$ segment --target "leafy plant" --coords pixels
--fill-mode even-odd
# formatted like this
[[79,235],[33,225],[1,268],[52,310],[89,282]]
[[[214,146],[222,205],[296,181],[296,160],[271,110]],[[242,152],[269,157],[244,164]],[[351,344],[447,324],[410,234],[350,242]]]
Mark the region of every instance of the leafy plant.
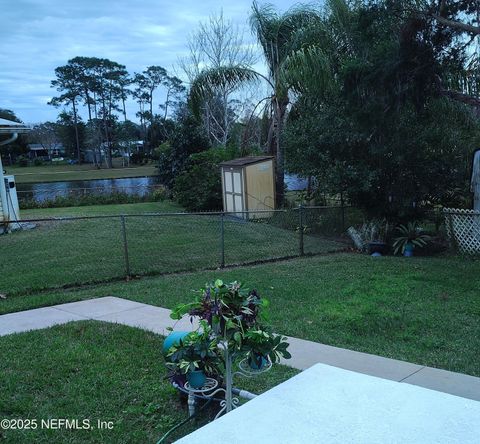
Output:
[[190,155],[186,161],[182,172],[175,177],[173,189],[175,198],[179,203],[189,211],[214,210],[222,209],[222,196],[220,168],[219,164],[223,161],[234,158],[235,153],[222,147],[220,148],[212,148],[203,152]]
[[247,331],[244,336],[242,345],[242,349],[247,352],[247,358],[256,361],[260,357],[269,358],[272,363],[276,363],[280,361],[281,358],[290,359],[292,355],[287,351],[288,343],[284,341],[287,339],[279,335],[275,335],[264,329],[256,329]]
[[394,254],[402,253],[403,254],[406,248],[407,244],[411,244],[416,247],[421,248],[427,245],[431,238],[428,234],[423,233],[422,229],[418,226],[417,222],[410,222],[406,225],[399,225],[396,229],[400,234],[400,236],[396,237],[393,244],[394,250]]
[[183,315],[198,316],[200,319],[205,320],[215,334],[222,336],[227,339],[236,341],[239,337],[234,335],[237,331],[242,333],[255,326],[259,317],[265,319],[266,315],[260,311],[269,305],[268,300],[259,296],[256,290],[251,290],[245,287],[240,283],[236,281],[226,284],[221,280],[217,280],[199,291],[195,301],[187,304],[179,304],[172,312],[171,317],[174,319],[180,319]]
[[28,163],[28,158],[27,158],[24,156],[20,156],[17,158],[17,162],[18,166],[23,167],[27,167],[29,162]]
[[172,312],[171,317],[176,320],[187,314],[201,318],[201,328],[208,332],[213,337],[233,354],[245,354],[249,357],[254,357],[258,355],[269,357],[272,362],[278,362],[282,356],[287,359],[291,357],[287,350],[288,344],[282,336],[272,334],[260,321],[265,321],[267,317],[264,309],[268,306],[268,301],[260,296],[256,290],[250,290],[237,281],[227,284],[219,279],[199,291],[195,300],[191,303],[178,305]]
[[195,331],[190,333],[177,344],[172,346],[168,351],[166,357],[168,361],[166,364],[169,369],[176,373],[186,374],[193,371],[202,370],[208,374],[218,374],[223,365],[217,349],[218,343],[215,339],[211,337],[211,331],[206,323],[201,323],[202,331]]

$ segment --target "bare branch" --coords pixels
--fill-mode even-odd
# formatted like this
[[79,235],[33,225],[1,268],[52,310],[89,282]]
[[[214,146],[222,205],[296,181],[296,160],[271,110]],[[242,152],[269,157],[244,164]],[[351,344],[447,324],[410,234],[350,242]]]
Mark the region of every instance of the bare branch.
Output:
[[454,20],[451,20],[435,14],[430,15],[441,24],[450,27],[461,30],[465,32],[477,35],[480,35],[480,27],[471,25],[466,23],[459,22]]

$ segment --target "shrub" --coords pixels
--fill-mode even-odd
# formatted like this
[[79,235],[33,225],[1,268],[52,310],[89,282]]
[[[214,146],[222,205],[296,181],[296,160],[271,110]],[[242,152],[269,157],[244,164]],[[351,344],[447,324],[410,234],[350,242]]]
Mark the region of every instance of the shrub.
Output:
[[43,160],[39,158],[35,158],[33,162],[34,166],[40,166],[44,165],[44,161]]
[[223,161],[234,158],[234,152],[223,148],[212,148],[204,152],[193,154],[188,158],[185,168],[181,174],[179,174],[175,180],[173,190],[175,199],[189,211],[217,210],[222,208],[222,200],[221,177],[219,164]]
[[20,201],[20,206],[22,209],[41,208],[53,208],[62,207],[81,206],[100,205],[115,204],[136,203],[158,201],[162,201],[168,198],[168,191],[164,189],[158,189],[150,193],[142,196],[140,195],[130,194],[122,192],[115,192],[107,194],[94,194],[78,195],[72,194],[68,196],[58,196],[54,198],[39,202],[32,199],[25,199]]
[[18,166],[23,167],[27,167],[28,165],[28,159],[24,156],[20,156],[17,158],[17,162]]
[[132,164],[141,165],[142,165],[147,163],[149,159],[147,154],[143,152],[135,152],[131,154],[130,160]]
[[167,200],[170,196],[170,194],[167,188],[163,186],[162,186],[155,188],[151,195],[152,200],[157,201],[163,201]]

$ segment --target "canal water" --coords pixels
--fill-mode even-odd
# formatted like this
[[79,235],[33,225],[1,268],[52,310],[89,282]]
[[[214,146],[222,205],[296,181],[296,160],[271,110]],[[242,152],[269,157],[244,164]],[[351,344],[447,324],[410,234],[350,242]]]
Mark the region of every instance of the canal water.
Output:
[[[54,199],[61,196],[96,194],[109,194],[117,192],[127,193],[125,194],[144,196],[162,184],[157,176],[151,176],[149,177],[126,178],[114,179],[105,179],[78,181],[70,181],[41,183],[17,184],[17,193],[20,200],[33,200],[39,203]],[[306,180],[294,175],[285,175],[285,181],[288,190],[301,190],[306,188]]]
[[131,195],[137,195],[142,196],[149,193],[156,187],[160,185],[159,177],[154,176],[149,177],[126,178],[112,179],[102,179],[78,181],[69,181],[55,182],[37,183],[17,184],[17,193],[20,200],[33,200],[40,203],[48,200],[52,200],[59,196],[63,197],[73,195],[100,194],[109,194],[117,192],[121,192]]

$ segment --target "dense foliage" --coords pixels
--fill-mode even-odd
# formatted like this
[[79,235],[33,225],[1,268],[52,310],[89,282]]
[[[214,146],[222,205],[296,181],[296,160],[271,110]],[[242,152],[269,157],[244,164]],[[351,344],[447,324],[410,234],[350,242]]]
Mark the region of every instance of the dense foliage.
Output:
[[168,141],[162,144],[155,150],[158,157],[158,168],[160,178],[163,184],[170,188],[173,187],[175,179],[184,169],[187,161],[190,155],[203,151],[209,148],[210,144],[207,136],[204,130],[197,120],[190,114],[185,106],[179,110],[176,116],[175,126]]
[[285,136],[288,167],[291,171],[316,178],[320,191],[335,195],[340,193],[352,203],[368,210],[371,214],[391,218],[409,218],[423,208],[437,204],[450,205],[464,205],[468,199],[468,181],[471,154],[480,141],[479,121],[472,108],[451,98],[444,90],[443,80],[451,77],[452,72],[462,72],[466,56],[457,45],[454,34],[438,28],[432,21],[408,9],[409,2],[374,1],[358,3],[349,9],[344,2],[330,2],[337,5],[343,3],[342,17],[335,8],[324,19],[332,31],[327,35],[315,28],[316,38],[322,39],[324,55],[333,76],[329,88],[320,89],[314,81],[299,83],[299,96],[290,113]]
[[232,159],[235,155],[235,151],[227,150],[219,146],[200,153],[191,155],[187,161],[184,170],[176,177],[174,187],[174,195],[177,201],[189,211],[216,210],[222,210],[222,193],[220,168],[219,164],[223,161]]

